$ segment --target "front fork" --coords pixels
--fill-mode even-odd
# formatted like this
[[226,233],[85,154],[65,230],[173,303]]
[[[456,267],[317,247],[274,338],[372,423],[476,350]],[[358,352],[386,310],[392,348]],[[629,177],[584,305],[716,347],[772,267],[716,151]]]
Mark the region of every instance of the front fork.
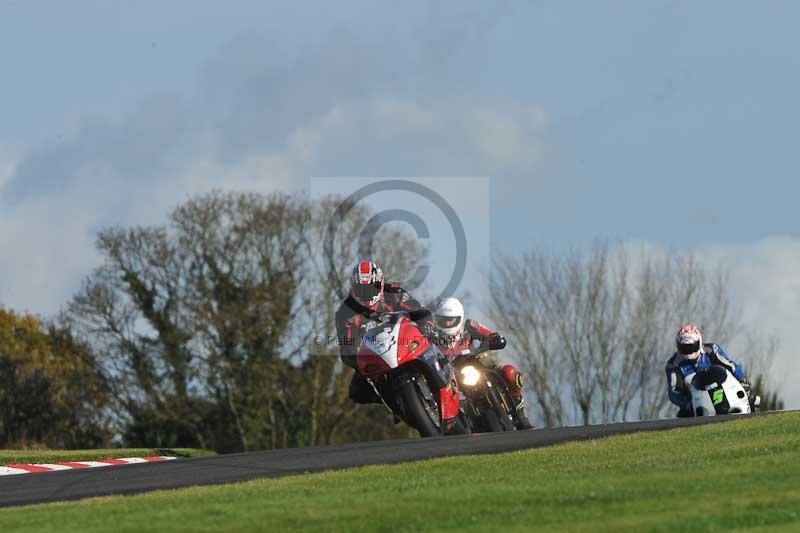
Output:
[[427,366],[428,372],[427,371],[429,385],[435,384],[439,386],[438,393],[438,402],[440,418],[444,422],[455,420],[459,413],[460,399],[460,395],[456,377],[455,368],[447,358],[437,349],[434,348],[430,350],[421,358],[423,363]]

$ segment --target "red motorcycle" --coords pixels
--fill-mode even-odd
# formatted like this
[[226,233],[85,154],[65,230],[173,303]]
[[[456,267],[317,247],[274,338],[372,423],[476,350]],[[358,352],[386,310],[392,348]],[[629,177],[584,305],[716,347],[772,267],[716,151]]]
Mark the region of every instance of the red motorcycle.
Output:
[[379,320],[366,325],[362,338],[357,360],[359,373],[370,383],[383,403],[396,417],[417,430],[422,437],[468,433],[468,426],[460,412],[459,390],[454,370],[446,357],[423,335],[406,312],[384,313]]

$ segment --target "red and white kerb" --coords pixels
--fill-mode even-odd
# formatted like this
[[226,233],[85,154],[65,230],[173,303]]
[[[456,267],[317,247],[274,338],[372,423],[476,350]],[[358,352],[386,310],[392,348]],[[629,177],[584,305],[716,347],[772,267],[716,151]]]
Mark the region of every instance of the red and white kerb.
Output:
[[59,471],[81,469],[87,469],[114,466],[120,466],[132,464],[153,463],[175,460],[177,457],[165,456],[111,459],[96,461],[61,462],[50,464],[46,463],[38,464],[13,464],[0,466],[0,476],[50,472]]

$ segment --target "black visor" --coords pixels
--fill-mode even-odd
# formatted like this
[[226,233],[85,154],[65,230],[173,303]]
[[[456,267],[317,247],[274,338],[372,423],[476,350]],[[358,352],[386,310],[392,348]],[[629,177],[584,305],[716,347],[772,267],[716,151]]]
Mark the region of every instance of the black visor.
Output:
[[378,282],[378,283],[364,285],[360,284],[353,287],[353,294],[356,298],[358,300],[362,302],[370,302],[379,294],[381,290],[382,284]]
[[461,319],[460,317],[452,317],[436,316],[436,323],[439,328],[448,329],[457,327],[460,323]]
[[700,349],[700,341],[690,344],[678,344],[678,350],[680,354],[685,355],[689,355],[698,352]]

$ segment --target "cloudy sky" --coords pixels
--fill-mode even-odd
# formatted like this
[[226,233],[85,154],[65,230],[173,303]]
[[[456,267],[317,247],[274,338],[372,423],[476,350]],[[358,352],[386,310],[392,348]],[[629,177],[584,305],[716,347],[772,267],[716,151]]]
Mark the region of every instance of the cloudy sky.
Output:
[[[0,10],[0,304],[44,314],[54,313],[98,260],[92,245],[97,229],[111,224],[160,224],[169,208],[190,195],[216,187],[262,191],[297,189],[351,192],[351,181],[321,183],[316,177],[385,176],[420,178],[484,224],[472,234],[476,265],[492,246],[507,250],[539,246],[577,246],[598,238],[642,242],[667,250],[694,250],[732,270],[732,290],[749,321],[781,337],[781,366],[787,369],[784,391],[792,407],[800,407],[800,369],[796,348],[800,342],[800,245],[797,209],[800,145],[800,38],[796,30],[800,4],[793,2],[477,2],[307,2],[301,7],[261,2],[55,2],[2,0]],[[440,176],[481,178],[458,188]],[[378,198],[376,206],[391,205],[392,199]]]

